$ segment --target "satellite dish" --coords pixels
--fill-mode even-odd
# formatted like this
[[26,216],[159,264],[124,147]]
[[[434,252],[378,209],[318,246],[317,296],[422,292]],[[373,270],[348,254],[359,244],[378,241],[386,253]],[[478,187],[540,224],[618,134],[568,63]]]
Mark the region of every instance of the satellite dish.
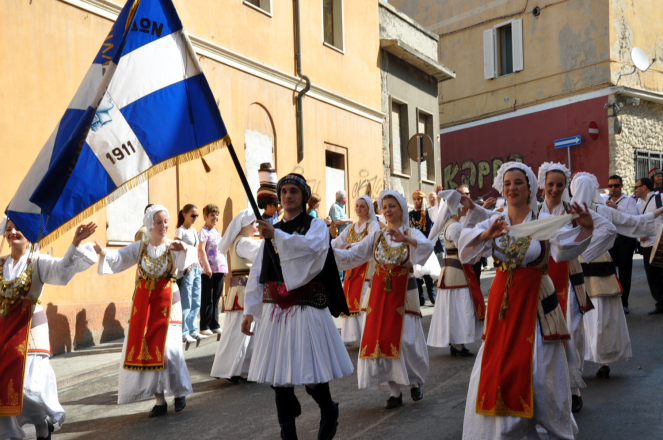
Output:
[[643,50],[637,47],[634,47],[631,52],[631,59],[634,65],[641,71],[645,72],[650,66],[650,61],[648,57]]

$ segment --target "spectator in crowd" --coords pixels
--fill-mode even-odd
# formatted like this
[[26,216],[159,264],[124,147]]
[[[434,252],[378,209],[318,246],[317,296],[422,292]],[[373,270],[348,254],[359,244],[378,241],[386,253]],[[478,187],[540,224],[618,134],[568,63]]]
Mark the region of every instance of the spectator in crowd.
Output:
[[[436,254],[442,251],[442,247],[440,242],[439,237],[429,237],[429,234],[432,229],[433,224],[432,220],[429,216],[425,206],[425,195],[421,190],[417,190],[412,194],[412,199],[414,203],[414,210],[409,212],[409,216],[410,228],[418,230],[434,244],[434,253]],[[436,258],[432,254],[426,264],[421,265],[421,274],[417,275],[417,267],[415,267],[415,274],[419,295],[420,306],[425,305],[425,298],[423,290],[423,286],[425,282],[429,299],[432,304],[435,304],[436,296],[436,287],[431,275],[433,270],[437,276],[440,272],[440,268],[439,263],[435,263]],[[433,264],[431,267],[431,259],[433,257]]]
[[220,212],[218,206],[209,204],[203,208],[205,224],[199,233],[199,256],[202,267],[201,288],[200,333],[204,335],[221,334],[221,327],[218,321],[218,304],[222,295],[224,278],[228,271],[227,257],[219,251],[218,246],[222,237],[216,228]]
[[[308,204],[307,214],[315,218],[320,218],[317,210],[319,209],[321,202],[321,197],[317,194],[312,194],[307,204]],[[331,225],[331,219],[332,218],[328,217],[324,220],[328,227]]]
[[[651,265],[649,262],[655,239],[654,236],[640,238],[640,247],[642,252],[644,267],[651,294],[655,301],[655,309],[649,312],[649,315],[663,314],[663,268]],[[640,209],[640,213],[643,214],[656,211],[659,207],[663,205],[661,194],[654,190],[654,185],[651,179],[647,178],[642,178],[635,183],[635,196],[643,200]],[[661,222],[661,217],[656,217],[656,229],[660,228]]]
[[[434,224],[437,217],[438,212],[442,205],[443,201],[438,195],[443,189],[443,185],[437,185],[435,192],[429,192],[428,199],[430,206],[427,211],[430,218]],[[442,238],[442,234],[441,232],[439,239],[440,246],[435,248],[435,255],[438,261],[441,265],[444,258],[445,251],[444,246],[444,242]]]
[[[181,276],[177,281],[181,297],[182,313],[182,330],[183,342],[191,343],[197,340],[207,338],[199,333],[196,323],[196,319],[201,306],[201,275],[202,271],[199,262],[195,262],[183,270]],[[187,204],[179,211],[178,216],[177,229],[175,233],[175,238],[194,248],[198,248],[199,244],[199,239],[196,231],[193,225],[199,216],[197,207],[192,204]]]
[[656,167],[652,169],[651,169],[648,174],[653,183],[653,191],[662,191],[663,189],[663,171]]
[[[136,233],[134,238],[134,242],[139,241],[148,241],[149,239],[149,233],[145,225],[144,225],[140,227],[140,228]],[[146,211],[154,204],[149,204],[144,208],[144,213],[148,212]]]
[[373,201],[374,206],[374,210],[375,214],[380,226],[382,229],[386,227],[386,223],[382,214],[382,210],[381,210],[377,200]]
[[348,225],[353,222],[352,219],[348,219],[346,213],[345,206],[347,202],[346,192],[340,189],[336,194],[336,201],[331,207],[329,212],[329,216],[334,223],[338,229],[338,234],[341,234]]

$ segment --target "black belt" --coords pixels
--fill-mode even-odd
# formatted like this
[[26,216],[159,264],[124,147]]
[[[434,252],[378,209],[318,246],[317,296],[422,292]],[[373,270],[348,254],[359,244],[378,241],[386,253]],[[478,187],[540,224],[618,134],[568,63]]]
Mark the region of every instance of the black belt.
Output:
[[584,278],[584,273],[580,272],[582,273],[570,274],[569,278],[571,283],[573,287],[581,285],[585,283]]
[[613,262],[598,262],[594,263],[581,263],[582,267],[585,277],[604,277],[614,275],[616,274],[616,268]]
[[556,292],[540,301],[542,302],[541,303],[543,308],[544,314],[548,314],[554,310],[559,304],[559,299],[557,294]]
[[447,255],[453,256],[457,256],[458,254],[458,250],[456,249],[447,249]]

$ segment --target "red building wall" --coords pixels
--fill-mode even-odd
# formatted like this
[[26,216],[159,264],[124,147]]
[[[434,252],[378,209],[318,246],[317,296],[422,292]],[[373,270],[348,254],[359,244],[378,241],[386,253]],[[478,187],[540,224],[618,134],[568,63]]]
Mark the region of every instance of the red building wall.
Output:
[[[568,166],[567,148],[554,149],[554,140],[579,135],[583,136],[581,145],[571,147],[571,168],[573,172],[586,171],[596,175],[602,188],[607,184],[609,173],[609,154],[608,125],[613,119],[606,119],[607,112],[604,106],[608,101],[608,95],[563,106],[441,134],[440,143],[444,188],[449,189],[464,183],[469,185],[473,197],[492,195],[498,195],[492,187],[493,178],[502,163],[511,160],[521,161],[529,165],[537,174],[539,165],[546,161],[560,162]],[[588,123],[593,120],[599,124],[599,137],[595,142],[589,138]]]

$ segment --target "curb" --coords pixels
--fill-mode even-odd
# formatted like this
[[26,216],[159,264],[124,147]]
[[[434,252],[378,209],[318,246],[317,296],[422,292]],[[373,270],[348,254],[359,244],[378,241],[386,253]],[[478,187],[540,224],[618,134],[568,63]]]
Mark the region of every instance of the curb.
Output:
[[[91,369],[64,376],[56,377],[58,393],[63,390],[97,378],[118,372],[121,364],[120,360],[93,367]],[[182,343],[183,351],[188,351],[214,343],[220,340],[221,335],[215,335],[218,337],[210,336],[201,340],[197,340],[196,343]]]

